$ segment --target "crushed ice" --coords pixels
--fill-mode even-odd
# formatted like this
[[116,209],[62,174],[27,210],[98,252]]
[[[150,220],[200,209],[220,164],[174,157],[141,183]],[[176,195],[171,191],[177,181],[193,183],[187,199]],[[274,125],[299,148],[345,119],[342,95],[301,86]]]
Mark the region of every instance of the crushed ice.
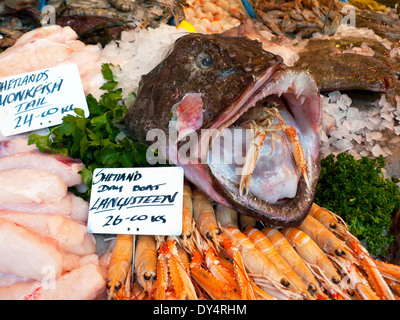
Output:
[[338,91],[334,91],[325,96],[321,96],[321,101],[324,121],[324,125],[321,136],[321,156],[325,157],[331,153],[336,154],[346,151],[351,154],[357,159],[363,156],[372,156],[376,157],[382,155],[385,157],[392,154],[387,144],[398,143],[400,139],[396,140],[389,137],[400,135],[400,97],[396,95],[396,100],[393,104],[386,100],[386,95],[382,94],[380,99],[374,103],[374,106],[368,109],[362,110],[351,106],[353,102],[349,96]]

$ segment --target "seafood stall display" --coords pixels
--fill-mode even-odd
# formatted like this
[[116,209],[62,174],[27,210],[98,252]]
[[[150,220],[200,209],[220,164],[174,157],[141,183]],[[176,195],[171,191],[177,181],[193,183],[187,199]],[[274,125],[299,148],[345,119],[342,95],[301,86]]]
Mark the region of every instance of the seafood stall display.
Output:
[[[0,300],[398,300],[400,296],[400,86],[400,2],[388,0],[162,0],[154,1],[132,0],[4,0],[0,2],[0,116],[9,121],[19,119],[14,129],[27,125],[24,132],[0,132]],[[102,212],[109,212],[108,204],[120,208],[114,221],[110,215],[100,231],[90,229],[91,203],[96,170],[167,167],[176,166],[183,169],[182,194],[182,227],[178,233],[141,234],[135,222],[146,215],[125,217],[122,208],[135,198],[105,198]],[[39,81],[61,66],[76,66],[86,105],[57,108],[46,101],[50,83]],[[34,111],[43,118],[60,109],[63,117],[50,119],[47,126],[31,127]],[[106,232],[104,226],[131,223],[125,233]],[[157,190],[162,184],[138,185],[130,193]],[[126,175],[104,175],[104,181],[117,181]],[[96,192],[120,190],[116,183]],[[60,89],[64,75],[59,75],[60,83],[52,89]],[[137,172],[128,179],[134,180],[142,176]],[[30,83],[37,85],[30,90],[23,86]],[[166,222],[163,215],[153,220]],[[18,102],[12,114],[9,107]]]

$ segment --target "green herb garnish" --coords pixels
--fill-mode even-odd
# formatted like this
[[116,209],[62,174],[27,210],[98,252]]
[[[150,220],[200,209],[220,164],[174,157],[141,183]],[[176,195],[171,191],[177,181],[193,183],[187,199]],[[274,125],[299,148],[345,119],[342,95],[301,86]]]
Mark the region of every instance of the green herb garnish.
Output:
[[385,178],[382,170],[385,166],[385,162],[382,156],[374,159],[363,157],[359,160],[347,153],[341,153],[336,156],[330,155],[321,160],[321,176],[317,188],[315,203],[332,211],[342,217],[347,224],[351,233],[359,239],[364,240],[367,248],[372,255],[385,255],[389,244],[393,242],[394,237],[388,233],[391,223],[392,215],[400,206],[399,187],[395,184],[399,180]]
[[84,111],[78,107],[74,110],[76,115],[68,115],[63,118],[63,123],[49,129],[49,134],[44,136],[39,135],[35,133],[29,136],[29,144],[36,144],[39,150],[43,152],[60,153],[80,160],[86,165],[81,174],[84,182],[89,188],[87,193],[82,197],[89,197],[93,171],[97,168],[124,167],[149,166],[146,157],[146,152],[148,148],[144,143],[134,141],[129,135],[117,140],[116,137],[126,130],[123,121],[124,116],[127,111],[121,95],[122,89],[115,89],[117,84],[114,79],[109,63],[102,65],[102,73],[106,83],[100,88],[106,91],[98,102],[90,93],[86,98],[90,114],[88,118],[84,118]]

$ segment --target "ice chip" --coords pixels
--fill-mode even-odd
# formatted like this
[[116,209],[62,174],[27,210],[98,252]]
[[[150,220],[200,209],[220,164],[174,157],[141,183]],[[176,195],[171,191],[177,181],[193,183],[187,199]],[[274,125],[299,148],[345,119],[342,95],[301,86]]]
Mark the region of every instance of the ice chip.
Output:
[[329,141],[329,139],[325,132],[325,131],[322,130],[321,133],[320,138],[322,143],[328,143]]
[[320,95],[321,104],[324,105],[325,105],[329,104],[330,98],[322,95]]
[[363,139],[362,140],[362,136],[355,134],[351,134],[350,136],[357,144],[361,144]]
[[349,107],[347,111],[347,118],[350,122],[351,121],[355,120],[359,118],[360,112],[357,108],[351,107]]
[[389,148],[385,146],[385,147],[382,148],[386,155],[391,155],[392,153],[392,152]]
[[376,157],[378,157],[380,155],[386,156],[386,155],[383,149],[377,144],[373,146],[371,150],[372,154]]
[[381,117],[377,116],[373,117],[367,118],[369,119],[367,120],[375,125],[379,125],[380,124],[382,120]]
[[343,152],[349,150],[353,148],[353,145],[351,141],[347,139],[339,139],[341,140],[337,140],[333,145],[339,152]]
[[357,132],[364,128],[365,126],[365,122],[361,120],[355,120],[350,122],[350,131],[353,133]]
[[386,102],[386,98],[385,94],[382,94],[378,104],[380,105],[378,106],[383,106]]
[[371,131],[373,132],[366,133],[366,141],[379,140],[382,138],[382,133],[378,131]]
[[330,103],[324,106],[324,111],[329,114],[333,116],[342,112],[337,104],[333,103]]
[[393,114],[391,113],[381,113],[381,117],[387,121],[389,121],[389,122],[393,120]]
[[336,130],[332,130],[330,134],[331,134],[331,136],[337,139],[341,139],[349,134],[349,131],[343,126],[339,126]]
[[343,110],[347,110],[348,107],[343,101],[339,100],[335,103],[339,106],[339,108]]
[[332,103],[335,103],[340,99],[341,95],[342,94],[338,91],[333,91],[335,92],[330,92],[328,95],[330,99],[331,104]]
[[348,108],[351,105],[352,101],[352,100],[347,94],[343,94],[340,98],[340,102],[341,100]]
[[392,121],[388,121],[384,119],[383,119],[381,123],[381,125],[385,128],[390,129],[388,130],[393,130],[394,124],[393,119]]
[[350,131],[351,125],[350,121],[346,120],[342,122],[344,123],[342,124],[344,128],[348,130],[349,131]]
[[382,113],[384,113],[396,110],[397,109],[388,102],[385,102],[380,111]]
[[371,108],[371,109],[367,111],[368,117],[372,117],[380,113],[380,110],[377,108]]

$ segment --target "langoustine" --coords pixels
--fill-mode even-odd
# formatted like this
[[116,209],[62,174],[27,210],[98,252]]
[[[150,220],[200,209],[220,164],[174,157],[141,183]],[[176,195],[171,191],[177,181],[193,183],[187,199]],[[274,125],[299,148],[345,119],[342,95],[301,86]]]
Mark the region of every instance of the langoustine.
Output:
[[[378,264],[383,265],[373,259],[355,236],[350,233],[345,223],[336,215],[332,212],[314,203],[310,211],[310,217],[304,223],[303,227],[306,231],[310,229],[310,224],[317,225],[318,234],[323,234],[319,241],[322,248],[328,252],[330,251],[333,256],[335,253],[340,261],[342,256],[346,259],[353,263],[360,265],[367,275],[372,287],[381,299],[394,300],[395,298],[391,290],[386,282],[383,278],[383,274],[379,269]],[[392,276],[396,277],[399,273],[393,271]],[[315,237],[315,234],[309,233]],[[390,264],[386,265],[390,268]]]
[[136,240],[137,242],[135,250],[136,251],[135,258],[135,271],[137,278],[138,284],[144,289],[140,296],[146,295],[150,296],[156,288],[157,262],[157,255],[156,240],[154,236],[148,235],[139,235]]
[[[259,228],[263,223],[259,221],[241,221],[236,212],[213,202],[200,193],[201,197],[196,200],[202,203],[200,211],[205,210],[207,214],[188,223],[193,236],[191,245],[185,244],[180,237],[157,237],[158,248],[151,250],[153,259],[157,259],[157,270],[145,261],[142,254],[135,256],[135,265],[146,265],[145,270],[152,270],[147,276],[150,286],[139,280],[145,273],[133,274],[133,279],[129,279],[133,284],[131,291],[125,293],[123,298],[130,299],[255,299],[278,300],[283,299],[352,300],[356,299],[369,300],[386,299],[379,292],[363,271],[366,266],[361,263],[355,263],[339,250],[335,250],[334,246],[327,251],[323,241],[314,241],[311,236],[298,228],[285,228],[267,227]],[[380,274],[391,284],[391,288],[396,288],[400,275],[398,267],[376,262]],[[266,238],[270,240],[268,255],[265,246],[260,246],[260,241]],[[314,235],[322,231],[313,224],[310,230]],[[192,194],[190,184],[186,183],[186,195]],[[213,238],[208,231],[221,228],[221,232],[216,232]],[[254,236],[260,233],[266,236],[260,239]],[[281,265],[283,271],[279,271],[274,263]],[[339,238],[330,240],[340,243]],[[292,278],[291,271],[298,275]],[[196,201],[190,196],[186,200]],[[203,227],[201,233],[198,224]],[[288,266],[283,266],[283,259]]]
[[270,227],[266,227],[261,230],[270,240],[275,248],[285,261],[289,264],[292,269],[302,280],[306,284],[307,288],[311,295],[317,298],[322,300],[327,299],[326,295],[322,290],[318,282],[313,273],[309,267],[297,253],[287,240],[283,234],[279,230]]
[[106,279],[106,285],[108,297],[110,299],[114,299],[124,294],[126,280],[129,279],[129,273],[131,269],[132,265],[133,253],[133,235],[119,234],[116,237],[107,272]]
[[294,272],[289,264],[285,260],[278,252],[275,248],[272,243],[264,233],[259,230],[255,228],[250,228],[244,231],[244,232],[255,245],[277,268],[290,282],[295,290],[305,296],[305,298],[312,299],[311,295],[302,279]]

